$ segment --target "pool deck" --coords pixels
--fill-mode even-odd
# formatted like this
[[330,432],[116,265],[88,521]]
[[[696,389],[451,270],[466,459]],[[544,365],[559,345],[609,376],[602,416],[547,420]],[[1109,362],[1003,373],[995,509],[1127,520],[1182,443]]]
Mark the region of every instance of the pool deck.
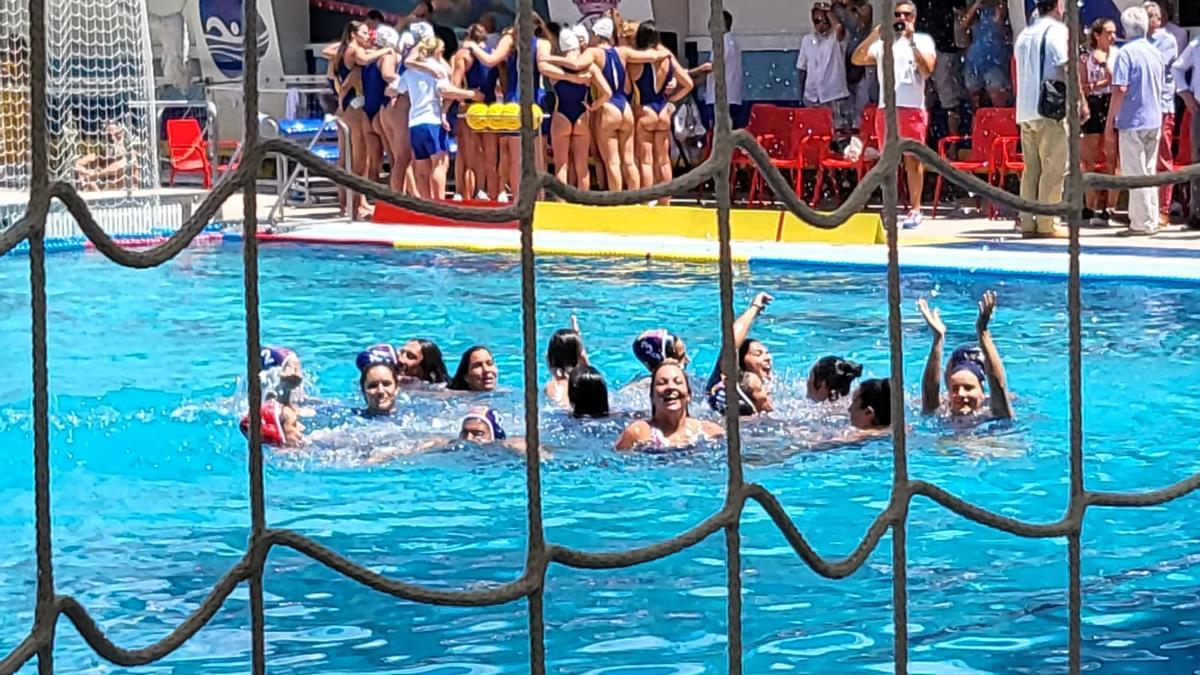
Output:
[[[907,271],[936,270],[1065,277],[1068,271],[1067,240],[1024,240],[1015,232],[1011,221],[957,215],[928,217],[919,229],[901,231],[901,267]],[[378,224],[346,221],[327,209],[321,214],[295,208],[273,234],[263,237],[269,241],[359,244],[399,248],[448,248],[482,251],[519,251],[519,232],[512,229]],[[1082,229],[1081,275],[1090,278],[1200,282],[1200,231],[1185,230],[1177,225],[1153,238],[1123,238],[1116,235],[1123,228],[1115,225],[1106,229]],[[535,229],[534,251],[545,254],[619,256],[715,262],[719,251],[716,241],[708,238],[639,235]],[[733,260],[755,264],[794,264],[882,269],[886,267],[887,246],[877,245],[758,241],[732,241]]]

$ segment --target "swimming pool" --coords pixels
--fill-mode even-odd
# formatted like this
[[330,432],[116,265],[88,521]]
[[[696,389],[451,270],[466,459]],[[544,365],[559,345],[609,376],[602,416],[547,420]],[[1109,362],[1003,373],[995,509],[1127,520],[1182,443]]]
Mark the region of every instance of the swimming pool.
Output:
[[[125,646],[146,645],[180,623],[244,549],[248,531],[244,442],[236,428],[236,383],[245,366],[240,253],[227,246],[189,251],[155,271],[122,270],[96,254],[65,254],[48,259],[56,580],[61,592],[78,596],[115,640]],[[373,341],[434,336],[452,361],[475,341],[493,346],[504,388],[492,401],[520,432],[519,268],[513,256],[278,246],[261,250],[263,340],[297,349],[324,399],[356,404],[353,356]],[[270,458],[267,478],[268,522],[307,534],[377,571],[436,587],[478,587],[514,579],[524,562],[525,490],[520,459],[504,452],[438,452],[371,469],[359,465],[355,451],[331,447],[304,461]],[[821,554],[847,553],[888,499],[892,454],[886,441],[832,452],[803,452],[826,422],[801,403],[804,371],[816,357],[832,351],[863,361],[870,376],[885,376],[888,362],[884,273],[753,264],[736,268],[739,310],[760,289],[778,298],[754,332],[771,347],[784,378],[782,422],[747,429],[748,478],[773,490]],[[911,402],[929,342],[911,301],[934,293],[949,327],[949,345],[971,339],[975,298],[987,287],[999,291],[1001,308],[993,325],[1017,399],[1018,422],[1012,430],[983,437],[953,437],[918,419],[910,436],[910,473],[1007,516],[1050,521],[1062,515],[1067,493],[1066,306],[1061,282],[964,274],[904,275],[906,374]],[[1066,544],[1021,539],[984,529],[918,498],[909,524],[911,672],[1047,672],[1066,668]],[[1095,489],[1156,488],[1197,470],[1195,376],[1200,373],[1200,306],[1191,287],[1088,282],[1083,299],[1087,481]],[[368,591],[297,554],[275,551],[266,569],[268,659],[272,673],[524,673],[528,662],[524,603],[481,609],[447,609],[410,604]],[[546,595],[547,653],[551,672],[724,672],[724,546],[719,535],[676,556],[628,570],[595,573],[551,567]],[[1189,672],[1199,666],[1200,529],[1186,517],[1195,496],[1165,507],[1132,511],[1092,510],[1084,530],[1084,661],[1117,672]],[[889,542],[850,580],[824,581],[802,565],[761,510],[751,505],[743,520],[745,671],[862,672],[892,669]],[[609,449],[621,422],[578,425],[547,412],[542,427],[554,455],[542,469],[547,538],[591,551],[629,548],[681,532],[720,507],[725,479],[723,448],[669,456],[618,456]],[[640,375],[628,345],[641,329],[667,325],[688,338],[695,376],[707,375],[717,347],[716,265],[548,257],[538,264],[539,345],[577,313],[594,362],[618,385]],[[0,258],[0,428],[0,499],[7,507],[0,517],[0,650],[7,652],[31,625],[34,589],[27,268],[24,258]],[[247,672],[250,644],[244,587],[194,639],[148,672]],[[421,399],[386,439],[450,431],[467,401]],[[126,672],[102,665],[64,621],[56,649],[62,672]],[[617,396],[619,407],[643,409],[643,392]]]

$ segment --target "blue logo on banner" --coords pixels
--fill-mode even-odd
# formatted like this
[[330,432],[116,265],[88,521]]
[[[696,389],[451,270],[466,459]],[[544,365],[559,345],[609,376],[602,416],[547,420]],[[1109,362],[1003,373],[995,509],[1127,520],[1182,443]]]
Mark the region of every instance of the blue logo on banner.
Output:
[[[242,50],[243,36],[242,25],[243,5],[242,0],[199,0],[198,7],[206,45],[213,61],[220,72],[227,77],[239,77],[243,70]],[[269,46],[269,34],[261,14],[258,15],[257,51],[260,59],[266,54]]]

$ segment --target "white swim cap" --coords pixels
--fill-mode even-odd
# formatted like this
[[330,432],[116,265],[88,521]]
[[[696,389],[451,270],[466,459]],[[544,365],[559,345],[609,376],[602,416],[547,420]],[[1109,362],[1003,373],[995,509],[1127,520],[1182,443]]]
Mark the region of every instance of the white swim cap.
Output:
[[565,28],[560,31],[559,38],[559,48],[561,52],[566,53],[580,48],[580,42],[578,37],[571,28]]
[[395,49],[399,43],[400,37],[399,32],[390,26],[381,25],[376,28],[376,42],[377,46]]
[[429,23],[423,21],[414,23],[409,28],[410,34],[419,42],[429,37],[435,36],[434,27]]
[[596,21],[592,27],[593,34],[601,38],[611,40],[614,32],[614,24],[610,17],[605,16]]
[[590,36],[587,28],[583,23],[573,25],[572,30],[578,38],[581,47],[586,47],[590,42]]

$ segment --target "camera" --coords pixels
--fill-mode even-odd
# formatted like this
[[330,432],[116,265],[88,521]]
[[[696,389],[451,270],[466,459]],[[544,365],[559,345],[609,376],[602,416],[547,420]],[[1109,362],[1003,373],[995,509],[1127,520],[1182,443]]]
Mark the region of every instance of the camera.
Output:
[[893,26],[895,33],[903,33],[907,28],[907,24],[903,21],[896,21]]

